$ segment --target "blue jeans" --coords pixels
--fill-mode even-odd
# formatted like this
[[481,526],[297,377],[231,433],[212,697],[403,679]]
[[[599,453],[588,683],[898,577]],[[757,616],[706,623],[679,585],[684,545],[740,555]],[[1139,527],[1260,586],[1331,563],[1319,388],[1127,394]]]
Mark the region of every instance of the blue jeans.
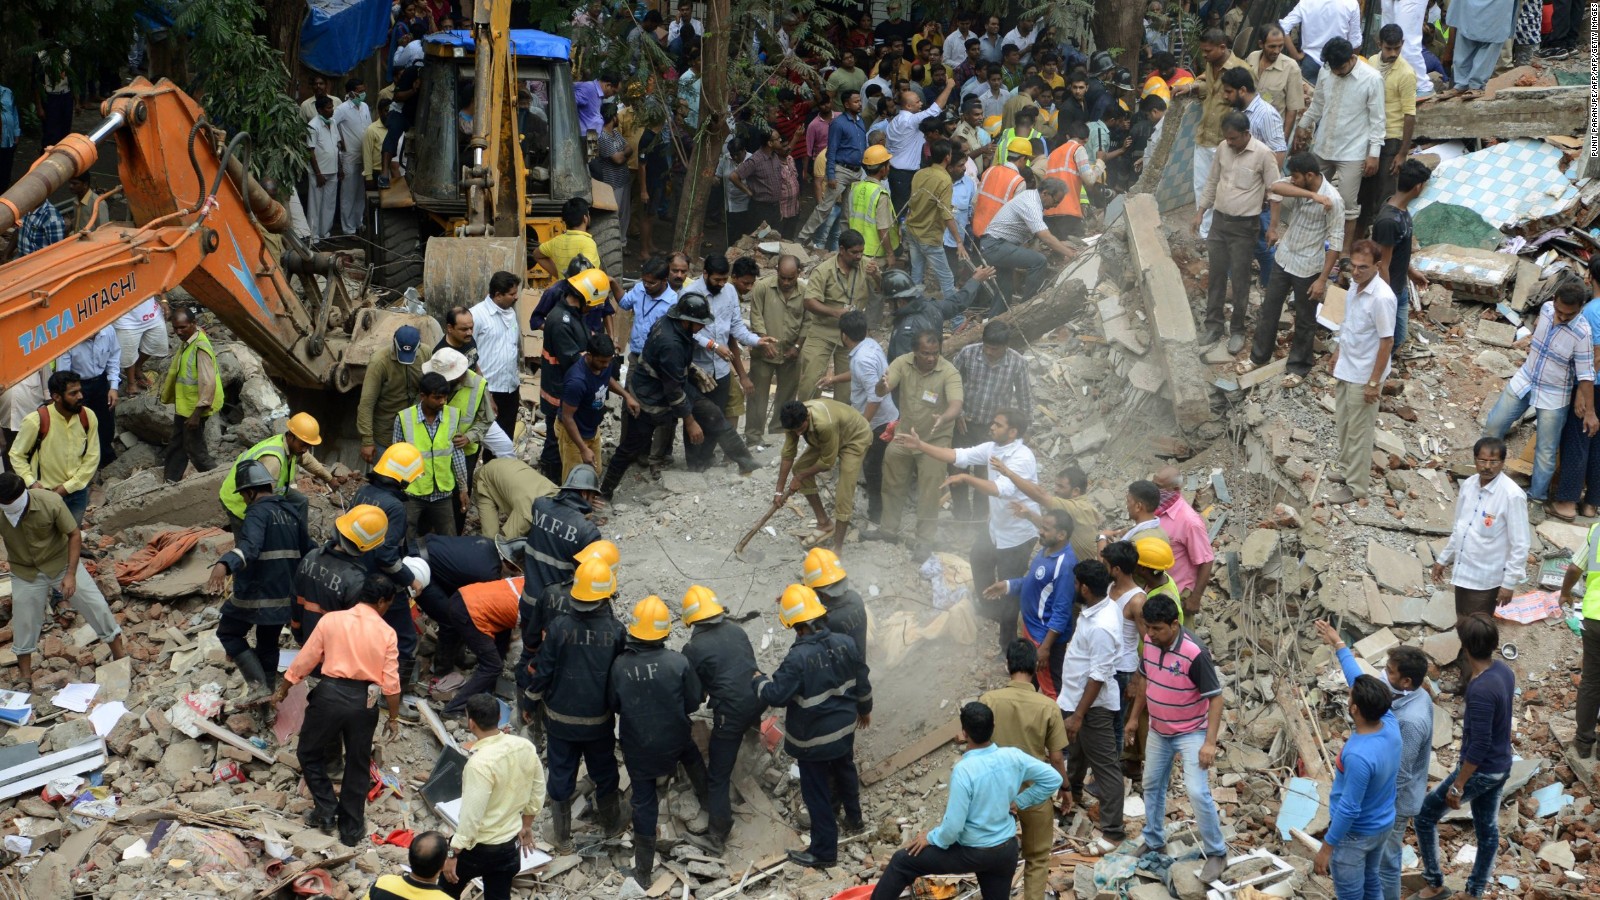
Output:
[[1315,86],[1319,72],[1322,67],[1320,63],[1308,53],[1298,63],[1305,81],[1310,85]]
[[1225,857],[1227,851],[1217,807],[1210,792],[1207,771],[1200,767],[1198,754],[1207,737],[1204,730],[1168,737],[1151,728],[1147,736],[1143,782],[1143,796],[1146,808],[1143,841],[1150,849],[1160,850],[1166,843],[1164,818],[1171,771],[1175,756],[1182,755],[1186,790],[1200,829],[1204,853],[1208,857]]
[[[1509,772],[1481,773],[1473,774],[1467,781],[1461,795],[1461,801],[1470,805],[1476,839],[1477,851],[1472,870],[1466,882],[1466,891],[1473,896],[1482,896],[1492,870],[1499,843],[1498,806]],[[1459,774],[1459,768],[1426,796],[1421,810],[1415,820],[1420,855],[1427,884],[1436,887],[1444,885],[1439,860],[1437,825],[1448,809],[1446,797]]]
[[[1570,407],[1565,406],[1558,409],[1536,409],[1536,457],[1530,485],[1527,495],[1530,500],[1544,501],[1548,498],[1550,485],[1555,473],[1557,454],[1562,432]],[[1523,398],[1517,398],[1508,385],[1502,392],[1488,416],[1484,431],[1485,436],[1503,438],[1511,428],[1529,409],[1532,390]]]
[[89,500],[89,489],[87,486],[79,490],[69,493],[61,497],[76,522],[81,525]]
[[1395,291],[1397,299],[1395,327],[1391,352],[1400,348],[1408,339],[1410,302],[1409,279],[1405,278]]
[[1400,884],[1401,870],[1405,836],[1413,817],[1396,814],[1395,824],[1387,836],[1383,847],[1380,868],[1384,900],[1400,900],[1401,893]]
[[1256,245],[1255,257],[1258,267],[1261,287],[1265,290],[1268,285],[1275,258],[1275,249],[1267,244],[1266,235],[1270,222],[1270,210],[1264,210],[1260,216],[1261,225]]
[[1389,833],[1385,830],[1366,835],[1347,834],[1341,842],[1334,846],[1330,860],[1330,874],[1334,883],[1336,900],[1382,900],[1384,895],[1380,871],[1384,845]]
[[938,282],[942,296],[947,299],[955,296],[956,290],[953,275],[945,255],[942,241],[932,245],[925,245],[908,235],[906,242],[910,257],[911,278],[913,283],[919,287],[923,286],[925,270],[931,268]]

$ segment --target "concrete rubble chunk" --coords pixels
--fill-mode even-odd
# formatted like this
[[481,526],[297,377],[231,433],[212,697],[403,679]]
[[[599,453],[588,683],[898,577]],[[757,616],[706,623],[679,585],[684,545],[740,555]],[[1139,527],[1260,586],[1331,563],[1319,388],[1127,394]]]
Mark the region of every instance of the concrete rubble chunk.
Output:
[[1513,362],[1501,351],[1493,349],[1483,349],[1473,359],[1474,364],[1496,378],[1508,378],[1515,374],[1519,366]]
[[1474,331],[1474,337],[1480,342],[1494,347],[1509,348],[1514,345],[1516,338],[1516,327],[1508,323],[1488,319],[1479,321]]
[[1587,540],[1587,527],[1558,521],[1553,518],[1547,518],[1536,527],[1535,531],[1540,538],[1571,553],[1577,552]]
[[109,534],[144,525],[162,524],[177,528],[193,526],[220,526],[224,524],[223,510],[217,499],[220,488],[229,470],[228,466],[220,465],[208,472],[192,474],[173,484],[163,482],[160,470],[149,470],[138,473],[117,485],[118,491],[107,490],[107,502],[97,509],[94,519],[101,533]]
[[1431,742],[1434,750],[1438,750],[1450,745],[1453,740],[1453,717],[1451,711],[1443,703],[1436,703],[1433,707],[1433,730]]
[[1570,841],[1560,841],[1552,843],[1544,843],[1537,852],[1537,858],[1549,863],[1557,869],[1564,871],[1573,869],[1577,862]]
[[95,673],[95,682],[101,686],[96,698],[98,702],[106,702],[126,700],[131,686],[132,671],[131,667],[132,659],[126,656],[97,667]]
[[1374,436],[1375,446],[1379,449],[1396,456],[1403,457],[1407,454],[1404,442],[1399,436],[1386,429],[1375,429]]
[[1073,452],[1080,455],[1094,451],[1104,445],[1109,439],[1109,433],[1103,422],[1095,421],[1072,436],[1071,441]]
[[1437,633],[1424,638],[1422,642],[1422,650],[1437,664],[1443,666],[1458,659],[1461,649],[1460,637],[1452,630]]
[[1369,569],[1380,586],[1404,594],[1425,586],[1425,577],[1421,564],[1415,557],[1405,552],[1393,549],[1375,540],[1369,539],[1367,549],[1366,560]]
[[1439,631],[1453,629],[1457,619],[1454,596],[1452,592],[1447,590],[1438,590],[1433,593],[1423,611],[1422,617],[1424,623]]
[[1352,649],[1356,655],[1367,660],[1375,665],[1385,658],[1389,650],[1400,644],[1399,638],[1388,628],[1383,628],[1357,642]]
[[1209,370],[1200,359],[1195,322],[1183,280],[1165,236],[1160,212],[1154,194],[1141,193],[1128,196],[1125,211],[1132,263],[1140,275],[1143,290],[1138,292],[1152,326],[1153,338],[1150,345],[1167,377],[1166,395],[1171,401],[1179,429],[1188,436],[1216,420],[1210,402],[1210,387],[1205,380]]
[[1277,550],[1279,538],[1278,531],[1271,529],[1256,529],[1249,534],[1245,541],[1240,558],[1241,565],[1248,569],[1260,569],[1268,563]]

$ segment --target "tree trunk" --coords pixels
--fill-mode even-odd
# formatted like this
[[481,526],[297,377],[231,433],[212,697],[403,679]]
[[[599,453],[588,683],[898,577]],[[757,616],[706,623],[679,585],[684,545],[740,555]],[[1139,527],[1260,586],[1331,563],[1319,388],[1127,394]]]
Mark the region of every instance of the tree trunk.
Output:
[[300,29],[308,10],[307,0],[264,0],[265,16],[262,24],[265,34],[272,46],[282,53],[286,68],[290,75],[289,95],[298,99],[301,86],[309,90],[311,73],[300,66],[299,57],[300,48],[299,43]]
[[1098,3],[1094,12],[1093,31],[1096,47],[1104,49],[1116,48],[1114,52],[1117,64],[1137,73],[1138,51],[1143,42],[1143,18],[1144,6],[1135,2]]
[[706,12],[706,33],[702,42],[701,71],[701,103],[698,119],[702,127],[693,137],[694,145],[687,168],[675,231],[676,245],[692,259],[700,258],[707,208],[721,150],[727,139],[728,84],[727,79],[729,47],[733,29],[729,0],[708,0]]

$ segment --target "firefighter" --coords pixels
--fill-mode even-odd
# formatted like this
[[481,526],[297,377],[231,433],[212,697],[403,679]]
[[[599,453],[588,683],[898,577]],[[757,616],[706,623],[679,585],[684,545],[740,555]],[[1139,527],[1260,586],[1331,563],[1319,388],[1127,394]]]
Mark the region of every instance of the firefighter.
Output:
[[795,632],[795,642],[779,667],[770,677],[758,671],[754,677],[758,697],[766,707],[785,706],[785,750],[798,763],[802,795],[811,823],[809,847],[805,851],[788,850],[788,859],[798,865],[815,868],[831,867],[837,863],[838,824],[832,807],[836,784],[845,810],[846,827],[855,832],[862,827],[858,775],[853,756],[855,730],[867,724],[871,690],[856,645],[851,638],[831,632],[824,623],[827,612],[811,588],[791,583],[780,597],[780,622]]
[[759,721],[762,705],[755,692],[751,677],[757,670],[753,648],[742,626],[726,620],[725,611],[711,589],[693,584],[683,596],[683,622],[693,630],[682,652],[692,665],[713,712],[713,726],[709,742],[708,799],[709,830],[704,840],[704,847],[719,856],[724,852],[733,822],[730,792],[732,775],[744,738]]
[[406,488],[423,470],[422,453],[412,444],[401,442],[389,445],[378,460],[364,485],[358,489],[352,500],[352,505],[368,504],[379,508],[386,514],[388,525],[382,544],[366,557],[370,569],[382,572],[403,585],[412,585],[412,581],[402,569],[402,559],[412,552],[412,543],[409,537],[405,506]]
[[290,629],[302,647],[313,633],[320,618],[331,612],[348,609],[355,605],[367,572],[363,557],[381,545],[388,529],[388,516],[374,505],[358,505],[336,519],[337,536],[306,554],[301,560],[294,579],[295,600],[290,619]]
[[312,449],[321,443],[319,422],[309,414],[302,412],[290,418],[283,433],[264,439],[239,455],[235,460],[219,491],[219,496],[232,531],[237,534],[245,516],[246,502],[236,482],[240,464],[251,459],[261,462],[272,479],[273,492],[284,496],[298,507],[302,518],[307,517],[308,499],[294,487],[299,468],[304,468],[309,473],[330,486],[334,483],[331,474],[312,455]]
[[[812,548],[804,560],[803,571],[803,585],[815,591],[826,612],[825,623],[831,632],[849,637],[854,641],[860,658],[861,677],[864,681],[868,673],[867,652],[868,618],[861,595],[849,586],[848,577],[837,555],[827,548]],[[862,698],[864,716],[870,717],[871,699],[870,693]]]
[[543,703],[548,722],[546,728],[549,790],[554,843],[559,854],[572,853],[571,832],[572,801],[580,759],[595,787],[595,799],[602,829],[608,838],[620,834],[627,824],[621,813],[613,717],[608,705],[606,687],[612,664],[623,651],[625,631],[611,611],[610,602],[616,592],[616,580],[610,568],[598,560],[588,560],[577,568],[566,608],[550,622],[527,687],[530,696]]
[[623,653],[611,665],[608,695],[609,708],[619,717],[621,746],[632,785],[632,820],[635,863],[632,876],[642,887],[650,884],[654,861],[659,800],[659,780],[673,775],[681,763],[702,805],[708,802],[705,763],[691,737],[690,715],[700,707],[703,688],[685,656],[664,646],[671,632],[671,615],[665,603],[653,594],[634,604]]
[[[223,604],[216,635],[248,685],[243,705],[253,705],[270,695],[277,669],[280,632],[290,617],[295,571],[303,556],[312,550],[304,513],[293,501],[276,493],[276,479],[258,459],[241,462],[229,476],[246,506],[239,526],[234,531],[236,544],[213,565],[206,587],[209,594],[221,594],[227,575],[234,575],[233,592]],[[254,643],[248,639],[253,628]]]
[[447,598],[444,617],[438,620],[441,624],[437,660],[453,662],[463,643],[476,655],[476,667],[443,711],[447,715],[463,713],[470,698],[479,693],[492,693],[504,667],[504,660],[509,651],[510,638],[518,623],[518,607],[523,578],[496,579],[462,586]]
[[[581,549],[601,538],[598,528],[588,519],[599,487],[597,474],[592,466],[580,465],[572,469],[557,495],[539,499],[533,506],[533,520],[527,534],[522,571],[525,577],[520,619],[522,631],[523,650],[515,671],[519,686],[526,695],[530,668],[540,642],[539,631],[543,629],[538,607],[547,587],[570,579],[577,565],[576,557]],[[525,719],[531,719],[532,709],[524,700],[522,704]]]
[[[310,693],[296,755],[314,804],[306,823],[331,835],[336,825],[341,843],[354,848],[366,842],[364,811],[370,786],[372,739],[378,725],[379,709],[376,700],[380,693],[388,712],[385,740],[397,739],[400,698],[397,642],[382,616],[398,591],[394,582],[381,574],[362,576],[353,562],[359,584],[352,607],[328,612],[290,666],[272,697],[274,707],[282,703],[291,687],[320,667],[321,679]],[[328,759],[342,748],[344,759],[342,786],[336,796],[328,772]]]
[[417,550],[420,557],[429,566],[430,580],[417,597],[417,604],[427,616],[442,624],[447,621],[447,601],[451,594],[468,585],[518,576],[525,558],[525,542],[521,539],[509,541],[492,539],[479,535],[465,535],[455,536],[431,534],[420,539]]

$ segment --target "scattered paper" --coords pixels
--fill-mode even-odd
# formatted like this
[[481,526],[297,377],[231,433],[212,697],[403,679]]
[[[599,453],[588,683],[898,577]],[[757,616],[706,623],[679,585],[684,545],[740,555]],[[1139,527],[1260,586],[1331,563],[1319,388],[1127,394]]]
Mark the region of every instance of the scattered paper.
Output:
[[97,705],[89,715],[89,719],[94,728],[96,734],[102,737],[107,736],[128,711],[126,705],[121,701],[114,701]]
[[1514,597],[1510,602],[1495,609],[1494,617],[1523,624],[1529,624],[1549,618],[1559,618],[1562,613],[1560,601],[1555,591],[1535,591]]
[[94,683],[73,683],[65,686],[50,701],[57,707],[80,713],[86,712],[101,686]]
[[297,656],[299,651],[298,649],[280,649],[278,659],[278,672],[286,672]]

